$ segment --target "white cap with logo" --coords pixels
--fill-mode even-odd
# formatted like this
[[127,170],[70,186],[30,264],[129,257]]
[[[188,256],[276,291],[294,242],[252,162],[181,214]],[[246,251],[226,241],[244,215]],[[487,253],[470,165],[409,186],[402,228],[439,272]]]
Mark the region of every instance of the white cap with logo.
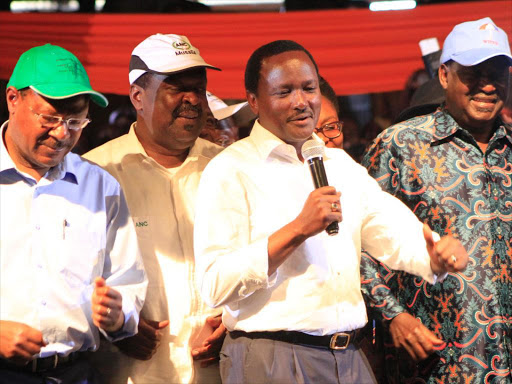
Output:
[[510,65],[512,65],[512,57],[507,35],[501,28],[497,27],[489,17],[481,19],[462,23],[455,26],[445,40],[440,61],[442,64],[452,60],[464,66],[474,66],[494,57],[499,56],[503,56],[507,58]]
[[135,47],[130,60],[129,71],[129,78],[130,84],[133,84],[139,77],[148,72],[152,73],[167,74],[174,73],[197,67],[204,67],[219,70],[221,70],[205,62],[199,53],[199,49],[193,46],[186,36],[171,34],[156,34],[147,38]]

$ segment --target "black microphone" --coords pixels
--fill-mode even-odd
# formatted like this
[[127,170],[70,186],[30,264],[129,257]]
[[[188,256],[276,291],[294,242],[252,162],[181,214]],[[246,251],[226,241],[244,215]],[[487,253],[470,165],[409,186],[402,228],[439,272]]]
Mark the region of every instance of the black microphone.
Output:
[[[329,185],[326,174],[323,162],[324,152],[324,144],[316,140],[312,139],[304,143],[301,149],[302,156],[308,164],[310,169],[314,184],[316,189]],[[339,226],[337,221],[330,223],[326,230],[329,235],[336,235],[339,231]]]

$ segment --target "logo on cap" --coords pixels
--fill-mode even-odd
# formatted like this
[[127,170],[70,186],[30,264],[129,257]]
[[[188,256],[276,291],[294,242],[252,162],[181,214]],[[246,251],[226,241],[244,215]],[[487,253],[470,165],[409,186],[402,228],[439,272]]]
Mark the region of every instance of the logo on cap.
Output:
[[494,25],[490,23],[488,23],[481,25],[479,28],[479,30],[489,30],[498,31],[497,27]]
[[63,59],[57,59],[57,65],[56,65],[61,73],[71,72],[73,76],[77,76],[82,73],[82,68],[76,61],[66,58]]
[[172,45],[175,49],[184,50],[188,50],[192,47],[191,46],[189,43],[182,41],[178,42],[173,42]]

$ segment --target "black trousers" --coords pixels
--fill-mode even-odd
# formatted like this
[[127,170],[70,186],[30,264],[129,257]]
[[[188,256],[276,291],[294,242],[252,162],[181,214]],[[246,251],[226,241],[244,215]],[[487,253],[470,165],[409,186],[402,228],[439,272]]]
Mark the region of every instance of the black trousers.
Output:
[[0,366],[0,384],[99,384],[100,382],[96,373],[89,363],[87,359],[81,359],[67,365],[64,365],[55,369],[39,373],[33,373],[9,368],[4,365]]

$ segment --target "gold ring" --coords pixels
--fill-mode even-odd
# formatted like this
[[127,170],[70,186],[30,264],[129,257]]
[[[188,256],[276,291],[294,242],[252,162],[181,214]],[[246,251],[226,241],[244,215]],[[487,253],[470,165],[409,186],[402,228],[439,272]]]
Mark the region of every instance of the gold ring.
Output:
[[455,255],[453,253],[450,258],[450,259],[454,265],[457,261],[457,259]]
[[339,205],[336,203],[332,203],[331,206],[331,211],[333,212],[337,212],[339,209]]

